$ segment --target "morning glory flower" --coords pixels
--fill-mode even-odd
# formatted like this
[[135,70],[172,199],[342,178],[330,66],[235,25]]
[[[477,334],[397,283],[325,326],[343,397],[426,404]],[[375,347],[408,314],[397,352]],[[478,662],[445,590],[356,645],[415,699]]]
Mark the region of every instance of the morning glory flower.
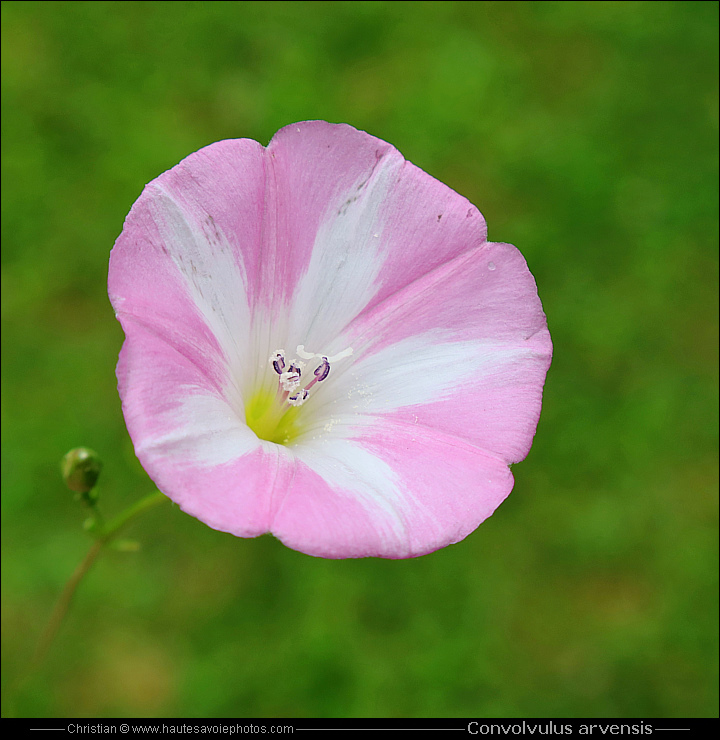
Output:
[[159,489],[188,513],[214,528],[245,538],[271,533],[288,546],[313,556],[405,558],[425,554],[463,539],[496,509],[514,487],[509,465],[525,458],[535,433],[552,346],[535,282],[519,250],[508,244],[488,242],[484,218],[469,201],[407,161],[390,144],[348,126],[312,120],[280,129],[267,147],[246,139],[220,141],[196,152],[148,184],[130,212],[110,257],[108,294],[126,335],[117,370],[124,415],[138,458]]

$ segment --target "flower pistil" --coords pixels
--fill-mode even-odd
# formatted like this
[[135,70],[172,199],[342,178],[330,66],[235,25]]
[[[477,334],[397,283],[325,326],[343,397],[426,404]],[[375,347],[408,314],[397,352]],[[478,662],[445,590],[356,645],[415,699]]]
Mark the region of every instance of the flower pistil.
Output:
[[[298,421],[299,408],[308,400],[312,388],[318,383],[325,381],[330,373],[331,365],[351,355],[353,351],[351,347],[331,356],[319,353],[306,352],[303,344],[296,347],[296,358],[287,361],[285,349],[277,349],[268,359],[273,371],[278,377],[278,383],[274,393],[265,386],[250,397],[246,406],[246,422],[259,438],[279,444],[289,444],[301,431]],[[311,360],[315,367],[309,380],[305,370]]]

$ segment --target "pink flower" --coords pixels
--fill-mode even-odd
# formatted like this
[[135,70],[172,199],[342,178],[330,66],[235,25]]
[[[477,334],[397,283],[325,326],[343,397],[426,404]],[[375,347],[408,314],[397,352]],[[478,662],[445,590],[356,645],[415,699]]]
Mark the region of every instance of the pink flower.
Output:
[[110,257],[109,294],[126,336],[117,371],[125,419],[139,459],[159,488],[185,511],[214,528],[247,538],[270,532],[288,546],[311,555],[332,558],[375,556],[395,558],[418,556],[463,539],[496,509],[513,488],[509,464],[522,460],[530,448],[540,412],[542,389],[553,349],[535,283],[520,252],[509,244],[487,242],[484,217],[464,198],[408,162],[391,145],[349,126],[312,121],[281,128],[267,148],[247,139],[221,141],[198,151],[149,184],[132,208]]

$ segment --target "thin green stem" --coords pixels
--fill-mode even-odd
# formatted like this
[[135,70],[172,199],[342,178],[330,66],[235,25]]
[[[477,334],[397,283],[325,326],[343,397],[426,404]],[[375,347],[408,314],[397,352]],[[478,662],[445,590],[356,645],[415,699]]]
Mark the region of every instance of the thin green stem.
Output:
[[163,502],[169,500],[165,495],[157,491],[140,500],[107,523],[103,528],[100,539],[105,543],[113,537],[125,526],[133,519],[146,511]]
[[97,539],[83,559],[79,564],[66,584],[56,603],[51,616],[40,638],[33,658],[30,664],[28,673],[30,673],[42,663],[53,641],[68,610],[76,589],[84,576],[88,572],[100,553],[105,543],[105,539]]
[[41,636],[33,658],[29,664],[25,676],[18,684],[18,688],[22,686],[42,663],[46,656],[53,642],[67,613],[78,586],[100,554],[104,546],[135,518],[146,511],[163,502],[170,500],[164,495],[157,491],[140,500],[104,525],[101,526],[96,534],[96,540],[84,558],[79,564],[65,586],[55,605],[52,615]]

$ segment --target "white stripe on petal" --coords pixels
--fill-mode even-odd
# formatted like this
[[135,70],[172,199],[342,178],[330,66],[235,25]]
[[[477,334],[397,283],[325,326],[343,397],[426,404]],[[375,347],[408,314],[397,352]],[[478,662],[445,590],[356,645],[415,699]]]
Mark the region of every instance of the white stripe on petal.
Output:
[[346,346],[335,346],[340,332],[368,303],[377,292],[379,287],[377,280],[384,263],[382,229],[379,219],[379,214],[404,162],[398,155],[389,155],[379,159],[371,174],[358,182],[330,205],[319,227],[309,265],[298,286],[291,303],[290,337],[295,337],[307,347],[336,353],[344,350]]
[[403,498],[396,475],[390,466],[357,444],[336,435],[330,435],[317,443],[309,442],[293,448],[293,454],[320,476],[333,488],[340,493],[349,493],[380,521],[384,522],[389,534],[396,538],[406,530],[398,512],[403,503]]
[[318,390],[312,414],[318,418],[330,415],[374,414],[391,411],[406,406],[430,404],[461,392],[467,393],[482,376],[527,355],[528,350],[522,347],[477,341],[450,341],[446,332],[438,330],[407,338],[368,356],[356,355],[351,366],[329,377],[324,388]]
[[147,203],[168,253],[183,277],[190,296],[226,354],[231,375],[236,379],[243,370],[246,374],[250,365],[249,344],[250,312],[247,299],[247,280],[230,244],[210,215],[201,212],[191,213],[187,204],[180,205],[159,184],[152,184],[157,193]]
[[226,402],[216,396],[197,392],[197,388],[177,388],[177,396],[183,399],[175,407],[161,415],[157,420],[158,426],[166,431],[154,436],[147,436],[136,447],[136,453],[141,456],[147,453],[167,455],[169,459],[174,459],[178,465],[189,464],[210,467],[229,463],[257,448],[262,443]]

